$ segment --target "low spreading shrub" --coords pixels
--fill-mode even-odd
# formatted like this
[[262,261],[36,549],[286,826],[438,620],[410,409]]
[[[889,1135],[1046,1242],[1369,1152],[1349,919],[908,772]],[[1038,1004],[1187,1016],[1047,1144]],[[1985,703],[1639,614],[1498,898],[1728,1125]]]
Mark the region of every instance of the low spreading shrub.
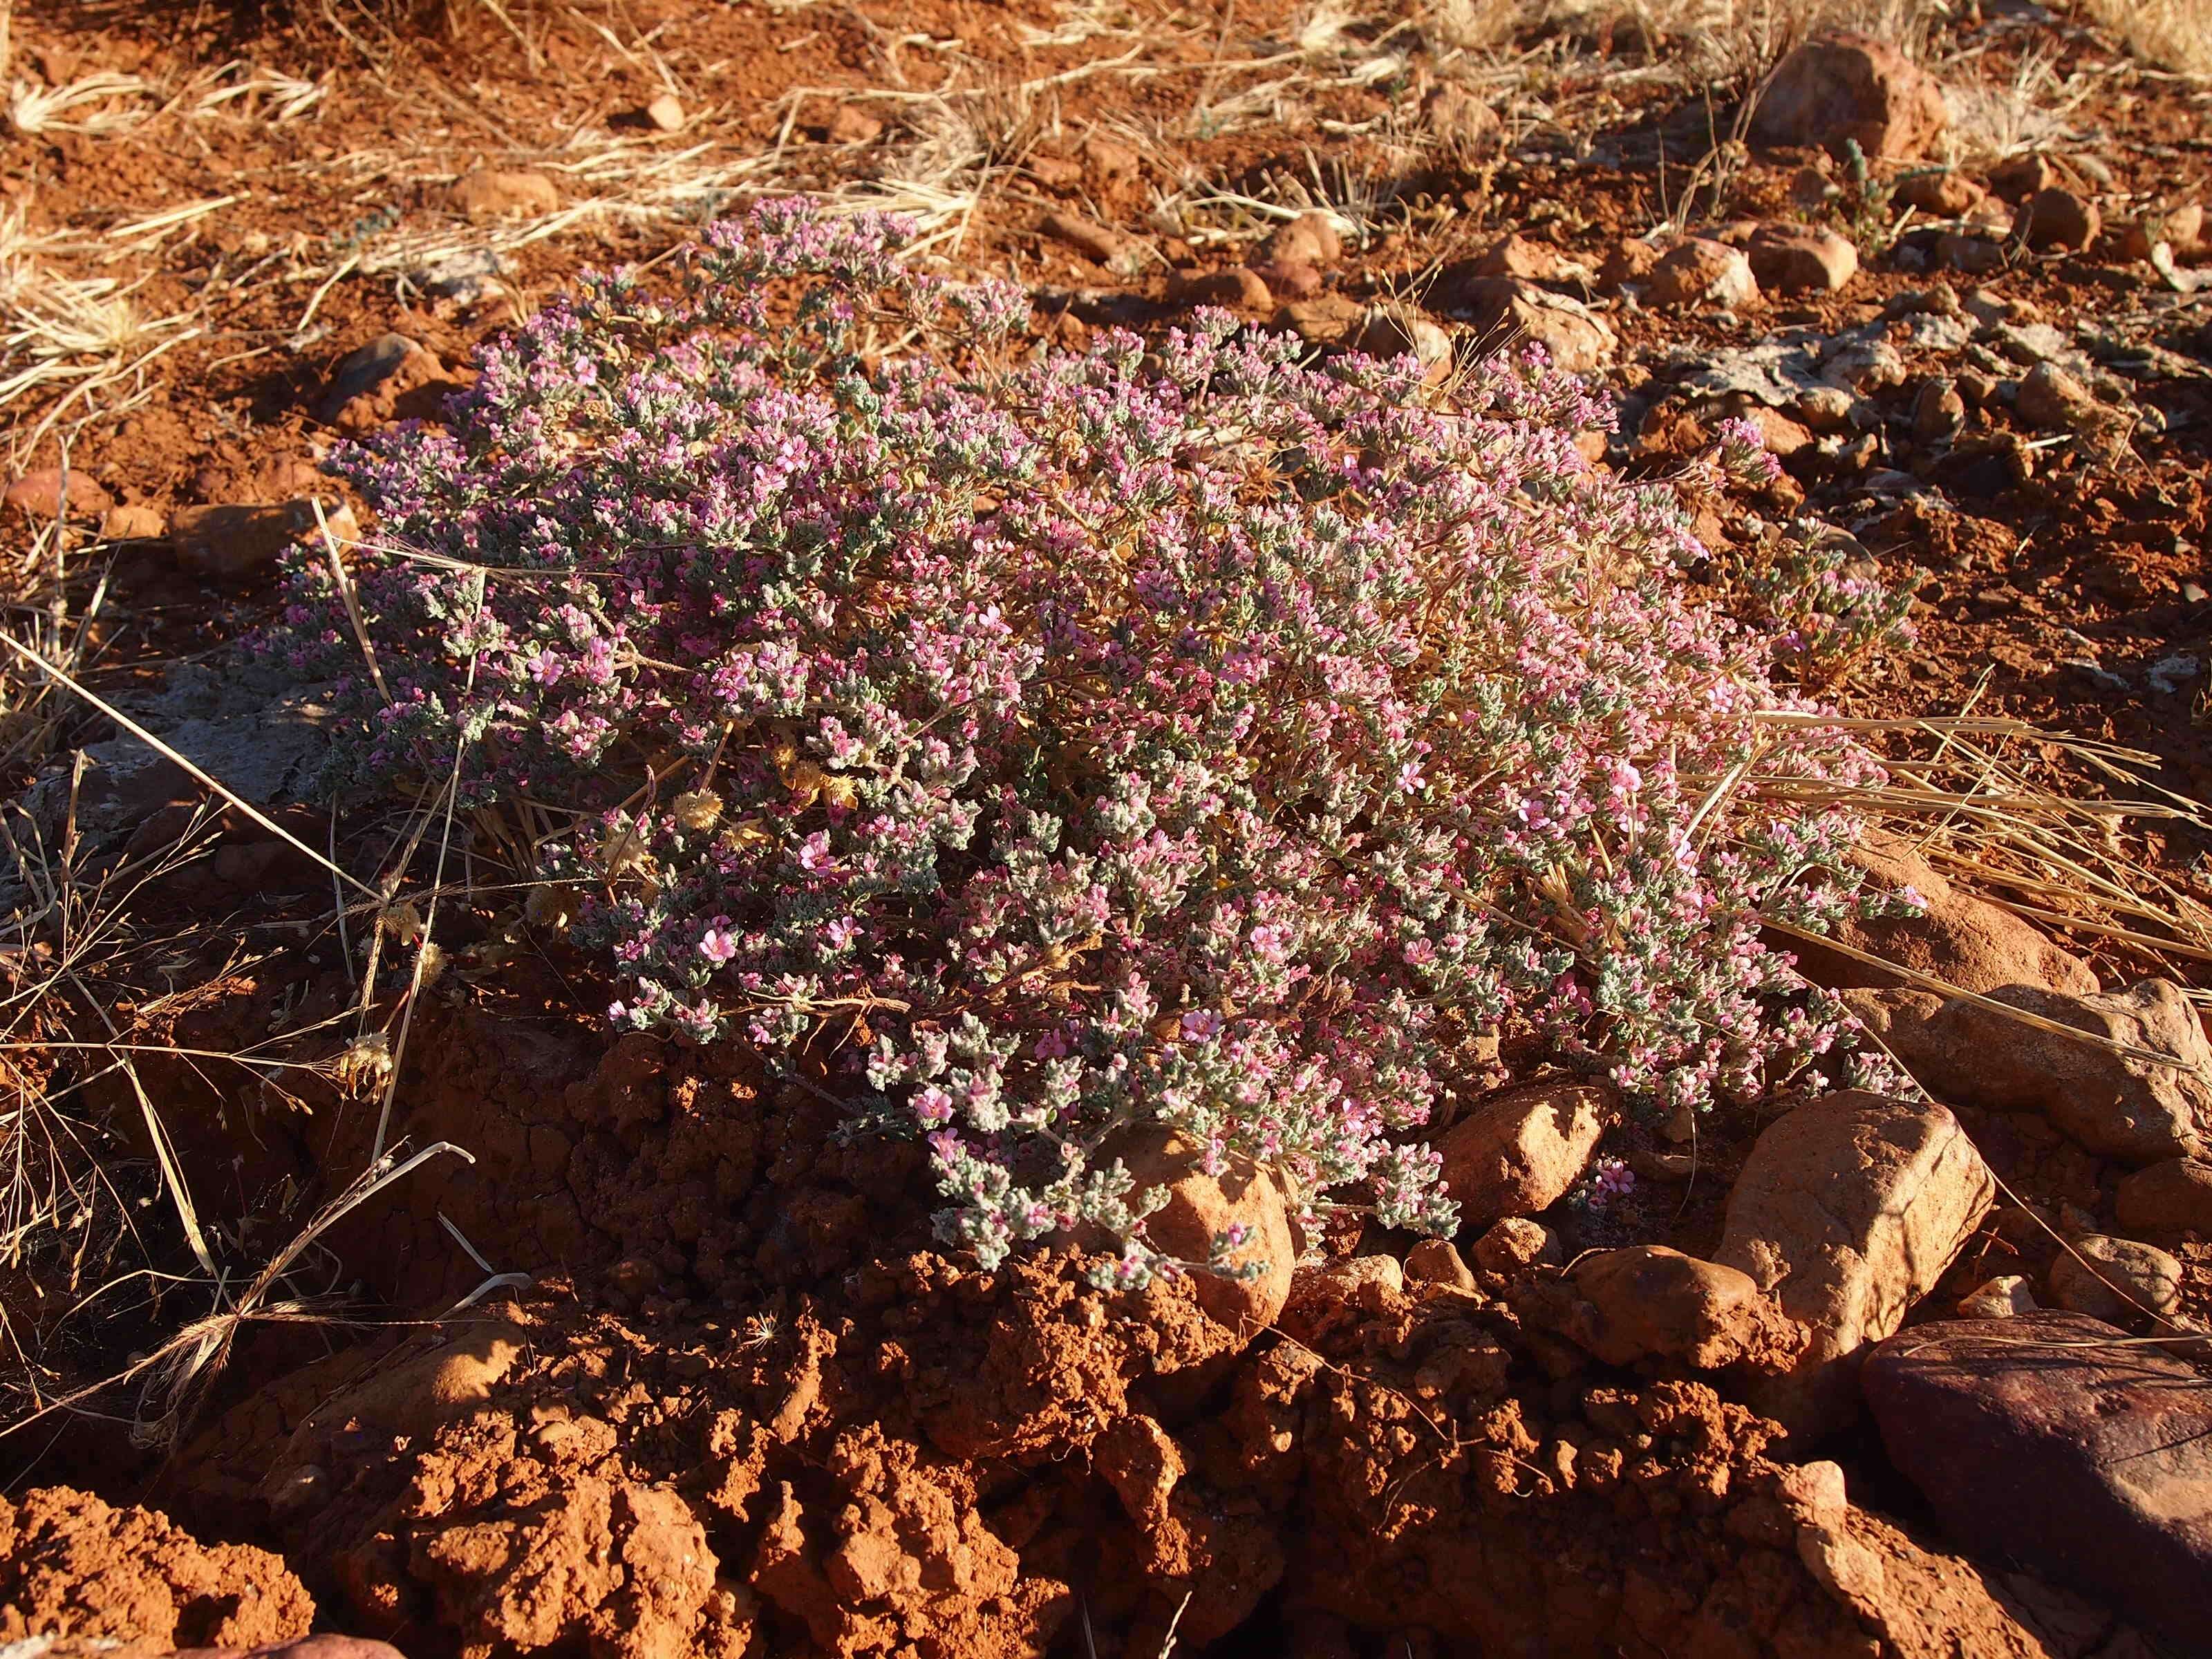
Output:
[[1020,1242],[1083,1227],[1121,1241],[1101,1282],[1137,1284],[1158,1266],[1119,1147],[1133,1130],[1171,1127],[1209,1168],[1247,1158],[1273,1170],[1303,1212],[1353,1202],[1392,1226],[1447,1230],[1454,1216],[1420,1132],[1440,1109],[1501,1081],[1498,1057],[1601,1075],[1652,1112],[1810,1087],[1844,1018],[1761,942],[1760,914],[1815,927],[1869,900],[1839,861],[1850,818],[1786,805],[1790,785],[1867,775],[1869,758],[1816,724],[1775,721],[1764,643],[1686,600],[1671,572],[1697,549],[1668,492],[1626,486],[1583,460],[1572,439],[1601,410],[1536,357],[1478,368],[1440,404],[1412,361],[1301,362],[1297,347],[1206,313],[1157,343],[1106,331],[1085,352],[1024,348],[1028,305],[1018,289],[948,283],[900,262],[901,226],[778,204],[711,230],[672,283],[600,276],[484,354],[442,428],[400,426],[338,458],[380,521],[352,571],[374,677],[328,565],[302,559],[272,649],[302,674],[343,676],[333,787],[456,789],[462,807],[520,802],[574,828],[542,849],[572,940],[605,963],[616,1028],[752,1044],[849,1111],[854,1130],[926,1136],[953,1239],[989,1264]]

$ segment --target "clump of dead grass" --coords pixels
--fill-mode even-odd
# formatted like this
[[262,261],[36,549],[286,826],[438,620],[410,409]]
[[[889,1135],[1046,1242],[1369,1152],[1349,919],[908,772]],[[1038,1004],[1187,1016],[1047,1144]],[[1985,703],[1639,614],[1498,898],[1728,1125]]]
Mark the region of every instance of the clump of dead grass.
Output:
[[2081,10],[2094,21],[2115,33],[2136,56],[2159,68],[2193,77],[2212,78],[2212,0],[2081,0]]

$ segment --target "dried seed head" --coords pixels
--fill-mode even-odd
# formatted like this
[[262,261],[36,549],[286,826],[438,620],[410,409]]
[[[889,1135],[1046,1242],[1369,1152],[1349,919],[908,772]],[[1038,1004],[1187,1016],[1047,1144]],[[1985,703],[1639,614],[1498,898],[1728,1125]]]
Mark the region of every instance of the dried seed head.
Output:
[[557,934],[565,933],[572,921],[571,894],[565,886],[554,883],[544,883],[532,887],[524,901],[523,910],[524,919],[532,927]]
[[376,1030],[357,1036],[333,1061],[333,1073],[341,1087],[352,1097],[364,1097],[376,1091],[390,1076],[394,1064],[386,1033]]
[[674,815],[678,824],[689,832],[703,834],[713,830],[720,822],[724,808],[722,798],[711,789],[701,788],[687,792],[677,797],[674,805]]

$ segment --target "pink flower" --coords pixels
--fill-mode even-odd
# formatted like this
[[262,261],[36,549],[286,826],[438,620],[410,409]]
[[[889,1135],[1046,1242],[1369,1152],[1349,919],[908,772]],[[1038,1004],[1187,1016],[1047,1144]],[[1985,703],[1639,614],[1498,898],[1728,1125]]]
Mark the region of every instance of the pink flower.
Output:
[[716,965],[726,964],[738,954],[738,946],[727,933],[720,927],[710,927],[702,936],[698,946],[700,954]]
[[831,861],[829,836],[827,831],[817,830],[807,837],[798,850],[797,860],[802,870],[811,872],[818,872],[828,867]]

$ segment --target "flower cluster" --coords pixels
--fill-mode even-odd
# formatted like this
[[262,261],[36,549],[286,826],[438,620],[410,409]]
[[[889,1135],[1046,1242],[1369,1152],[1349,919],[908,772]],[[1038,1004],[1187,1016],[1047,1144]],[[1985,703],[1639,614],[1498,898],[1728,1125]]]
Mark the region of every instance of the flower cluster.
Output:
[[1158,342],[1108,331],[1085,352],[1019,349],[1023,296],[925,276],[901,260],[902,226],[777,204],[713,229],[667,288],[601,276],[493,349],[443,428],[399,426],[339,458],[381,523],[353,575],[380,680],[370,678],[328,567],[302,561],[271,649],[302,672],[345,674],[335,787],[458,787],[462,805],[525,801],[537,824],[571,825],[542,849],[574,940],[607,963],[617,1027],[755,1044],[865,1129],[922,1137],[947,1200],[945,1232],[990,1263],[1022,1242],[1087,1228],[1122,1243],[1105,1281],[1135,1284],[1158,1264],[1121,1149],[1170,1129],[1209,1168],[1249,1158],[1275,1175],[1302,1212],[1355,1203],[1391,1225],[1448,1231],[1455,1218],[1420,1133],[1439,1104],[1493,1080],[1499,1043],[1605,1077],[1656,1113],[1822,1084],[1812,1066],[1842,1027],[1761,939],[1761,911],[1816,923],[1856,902],[1839,859],[1856,826],[1826,801],[1873,763],[1770,684],[1765,645],[1686,599],[1667,573],[1695,548],[1668,492],[1626,486],[1583,459],[1572,439],[1597,413],[1585,388],[1531,362],[1497,361],[1437,403],[1413,362],[1301,361],[1298,348],[1208,313]]
[[1790,530],[1772,538],[1748,556],[1735,574],[1761,623],[1775,629],[1777,665],[1786,668],[1801,684],[1830,686],[1877,653],[1909,647],[1917,636],[1909,619],[1912,596],[1888,586],[1858,544],[1844,535]]

